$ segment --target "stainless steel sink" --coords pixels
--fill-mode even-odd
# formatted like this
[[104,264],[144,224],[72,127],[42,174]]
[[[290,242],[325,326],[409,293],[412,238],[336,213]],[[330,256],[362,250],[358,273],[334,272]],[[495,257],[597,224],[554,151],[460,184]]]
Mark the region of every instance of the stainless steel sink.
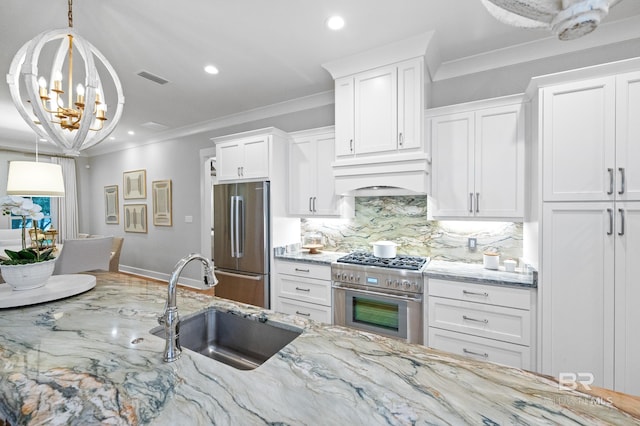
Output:
[[[299,329],[282,328],[268,322],[267,317],[245,317],[240,314],[219,311],[213,308],[209,308],[203,311],[186,316],[180,319],[178,332],[181,346],[241,370],[251,370],[261,365],[303,332]],[[165,326],[159,326],[149,331],[157,337],[165,338]]]

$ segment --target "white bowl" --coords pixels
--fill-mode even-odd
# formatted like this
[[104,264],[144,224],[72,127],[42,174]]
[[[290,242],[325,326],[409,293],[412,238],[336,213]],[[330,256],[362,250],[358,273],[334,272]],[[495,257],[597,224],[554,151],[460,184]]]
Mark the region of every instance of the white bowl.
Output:
[[26,290],[38,288],[44,286],[52,274],[55,266],[55,258],[47,261],[29,264],[19,265],[1,265],[0,269],[2,276],[6,283],[10,285],[13,290]]

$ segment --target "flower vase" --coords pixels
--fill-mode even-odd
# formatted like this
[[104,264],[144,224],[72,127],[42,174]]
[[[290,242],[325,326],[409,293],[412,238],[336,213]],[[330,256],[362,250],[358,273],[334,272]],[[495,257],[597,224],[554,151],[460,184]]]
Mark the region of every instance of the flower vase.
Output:
[[44,286],[53,273],[55,265],[56,258],[47,261],[27,264],[9,265],[0,265],[0,271],[5,282],[11,286],[13,290],[28,290],[38,288]]

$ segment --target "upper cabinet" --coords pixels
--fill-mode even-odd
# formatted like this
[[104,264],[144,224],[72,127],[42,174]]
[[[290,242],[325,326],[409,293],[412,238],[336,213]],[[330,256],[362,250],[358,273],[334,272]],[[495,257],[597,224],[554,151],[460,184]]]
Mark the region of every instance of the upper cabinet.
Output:
[[473,218],[522,221],[524,216],[525,162],[525,110],[521,96],[510,97],[428,110],[427,115],[432,153],[432,179],[433,217],[442,219]]
[[422,134],[422,112],[424,107],[423,84],[424,67],[422,58],[416,58],[396,64],[382,67],[340,78],[335,81],[336,103],[336,157],[351,157],[372,154],[386,153],[403,150],[415,150],[423,147]]
[[222,137],[213,139],[216,149],[217,179],[219,183],[250,180],[269,179],[271,175],[272,161],[274,157],[274,143],[278,144],[278,149],[286,144],[287,138],[286,134],[274,128],[270,128],[241,134]]
[[289,145],[289,214],[295,216],[332,216],[349,215],[349,206],[353,207],[353,203],[335,194],[333,182],[332,162],[334,161],[335,133],[332,127],[328,127],[290,134],[292,138]]
[[412,194],[427,194],[429,190],[430,156],[424,136],[425,81],[428,77],[427,68],[434,65],[430,60],[435,56],[426,54],[434,33],[429,32],[331,62],[323,65],[331,74],[335,81],[335,160],[332,167],[333,171],[335,192],[340,195],[353,194],[359,190],[377,187],[393,187],[401,193]]
[[542,89],[543,133],[543,201],[577,201],[640,200],[640,143],[640,126],[638,118],[640,114],[640,73],[636,72],[550,86]]

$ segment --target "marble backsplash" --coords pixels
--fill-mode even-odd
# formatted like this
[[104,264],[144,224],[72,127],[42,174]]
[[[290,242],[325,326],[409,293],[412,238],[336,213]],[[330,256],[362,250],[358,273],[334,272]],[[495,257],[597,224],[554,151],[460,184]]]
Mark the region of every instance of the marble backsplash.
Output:
[[[371,251],[371,243],[382,240],[389,240],[399,244],[397,250],[398,254],[428,256],[432,259],[481,263],[483,250],[494,249],[499,251],[502,259],[512,258],[517,259],[522,256],[522,245],[523,232],[522,223],[502,222],[436,221],[428,219],[427,204],[428,196],[404,196],[400,197],[355,197],[355,217],[351,219],[302,219],[302,237],[307,233],[320,233],[323,239],[324,249],[331,251],[349,252],[358,250]],[[467,248],[468,237],[477,238],[477,249],[474,253]]]

